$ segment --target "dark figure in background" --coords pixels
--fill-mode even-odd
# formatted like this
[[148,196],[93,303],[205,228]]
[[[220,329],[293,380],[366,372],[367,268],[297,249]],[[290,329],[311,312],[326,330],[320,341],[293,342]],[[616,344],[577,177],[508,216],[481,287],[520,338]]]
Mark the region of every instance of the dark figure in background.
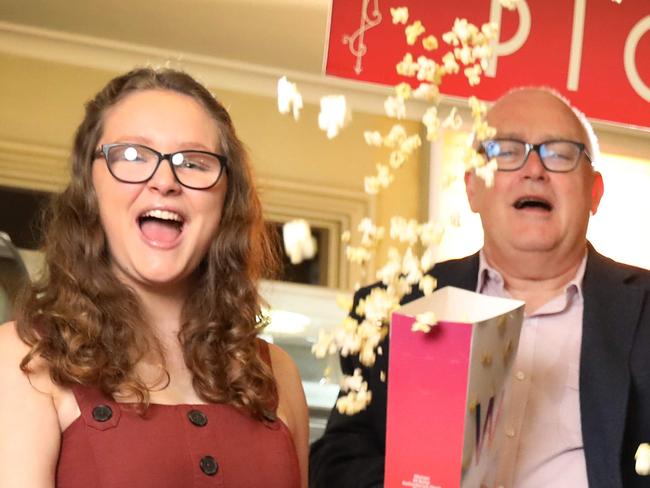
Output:
[[[438,264],[431,271],[441,287],[450,285],[494,296],[510,297],[526,301],[525,319],[511,382],[509,408],[503,423],[507,444],[494,474],[493,486],[516,487],[618,488],[650,486],[650,480],[634,473],[634,454],[639,443],[650,441],[650,271],[617,263],[597,253],[585,238],[589,217],[597,210],[603,191],[602,177],[591,165],[598,157],[597,141],[589,122],[562,97],[547,89],[516,89],[498,100],[488,113],[489,124],[498,130],[494,140],[483,142],[479,151],[497,160],[498,170],[491,188],[473,173],[466,174],[467,194],[472,210],[480,214],[485,237],[483,249],[474,256]],[[388,343],[373,368],[362,368],[374,397],[369,407],[358,415],[344,416],[333,410],[324,436],[311,447],[310,480],[312,487],[378,487],[383,485],[386,421],[386,385],[380,381],[380,371],[387,371]],[[350,374],[361,365],[356,357],[342,358],[343,373]],[[422,294],[414,291],[404,302],[419,298]],[[356,302],[368,292],[368,288],[358,291]]]

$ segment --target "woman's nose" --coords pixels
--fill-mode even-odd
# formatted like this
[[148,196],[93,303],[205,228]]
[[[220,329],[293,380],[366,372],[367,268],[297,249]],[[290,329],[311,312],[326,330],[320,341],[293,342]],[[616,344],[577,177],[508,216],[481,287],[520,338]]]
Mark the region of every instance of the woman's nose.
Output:
[[171,163],[168,159],[164,159],[159,164],[151,178],[147,183],[148,187],[156,190],[163,194],[176,193],[181,192],[181,186],[174,174],[172,168]]

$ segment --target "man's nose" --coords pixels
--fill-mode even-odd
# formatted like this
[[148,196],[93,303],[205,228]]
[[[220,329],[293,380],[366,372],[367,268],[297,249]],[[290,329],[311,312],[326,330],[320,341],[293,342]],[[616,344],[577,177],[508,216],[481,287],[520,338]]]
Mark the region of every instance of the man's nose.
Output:
[[521,170],[523,176],[527,178],[540,179],[548,177],[548,172],[544,166],[540,155],[537,149],[532,149],[529,153],[527,158]]
[[159,164],[151,178],[147,183],[148,187],[156,190],[163,194],[177,193],[180,192],[180,185],[175,176],[172,169],[171,162],[167,159],[163,159]]

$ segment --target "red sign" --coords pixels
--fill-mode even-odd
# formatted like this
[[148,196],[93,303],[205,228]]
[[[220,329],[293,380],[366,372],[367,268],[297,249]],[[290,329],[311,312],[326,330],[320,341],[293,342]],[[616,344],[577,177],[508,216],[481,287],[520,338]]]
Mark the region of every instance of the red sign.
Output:
[[[473,95],[485,100],[494,100],[511,88],[518,86],[550,86],[562,93],[591,118],[625,124],[650,127],[650,0],[624,0],[619,4],[609,0],[519,0],[517,9],[512,11],[500,7],[500,0],[332,0],[326,74],[346,78],[391,85],[406,81],[416,86],[417,79],[400,77],[394,68],[408,51],[416,58],[423,54],[438,62],[452,48],[442,41],[442,34],[451,30],[456,18],[463,18],[480,27],[483,23],[494,21],[500,26],[499,40],[494,47],[492,62],[493,76],[483,75],[479,85],[471,87],[461,68],[459,74],[446,76],[440,88],[443,94],[465,97]],[[405,27],[419,19],[427,30],[412,47],[406,44]],[[408,24],[393,24],[390,8],[409,7]],[[440,45],[436,51],[425,51],[420,40],[430,34],[436,36]]]

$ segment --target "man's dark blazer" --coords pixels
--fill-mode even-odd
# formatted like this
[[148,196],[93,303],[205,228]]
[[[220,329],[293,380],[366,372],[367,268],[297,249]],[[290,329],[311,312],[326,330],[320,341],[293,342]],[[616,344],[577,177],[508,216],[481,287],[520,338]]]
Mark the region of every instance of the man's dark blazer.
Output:
[[[583,284],[584,308],[580,366],[580,397],[582,432],[589,485],[593,488],[650,487],[650,478],[637,475],[634,470],[634,456],[637,446],[643,442],[650,442],[650,271],[620,264],[600,255],[589,245],[587,262]],[[324,436],[312,445],[310,455],[310,486],[314,488],[355,488],[383,486],[386,421],[386,384],[380,380],[380,372],[388,369],[388,340],[372,368],[363,367],[356,356],[341,358],[342,371],[351,375],[355,368],[361,367],[373,396],[369,408],[353,416],[341,415],[333,408]],[[451,286],[472,290],[476,288],[479,260],[476,254],[469,257],[437,264],[431,272],[438,279],[438,287]],[[404,298],[403,303],[419,298],[422,293],[415,291]],[[369,286],[355,294],[355,303],[369,292]]]

